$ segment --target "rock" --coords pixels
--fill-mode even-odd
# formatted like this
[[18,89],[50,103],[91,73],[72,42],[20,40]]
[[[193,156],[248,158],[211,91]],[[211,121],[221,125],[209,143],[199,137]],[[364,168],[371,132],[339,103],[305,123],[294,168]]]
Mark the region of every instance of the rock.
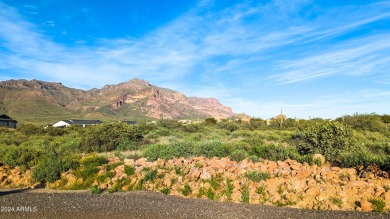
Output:
[[390,203],[390,191],[388,191],[384,193],[383,196],[386,202],[389,203]]
[[125,167],[124,165],[120,165],[116,167],[115,170],[116,174],[115,177],[122,178],[124,175],[124,171]]
[[329,180],[338,179],[339,177],[340,176],[336,173],[332,171],[330,173],[329,171],[326,175],[326,179]]
[[172,185],[172,181],[171,178],[165,178],[163,182],[164,185],[168,187],[170,187]]
[[200,177],[199,178],[203,180],[208,180],[212,178],[210,177],[212,177],[210,173],[206,171],[203,171],[200,175]]
[[150,166],[146,164],[150,162],[147,162],[147,158],[141,158],[135,161],[135,165],[140,166],[141,166],[145,167]]
[[72,185],[76,182],[77,178],[74,174],[67,174],[63,176],[65,180],[66,178],[67,182],[65,186],[66,187],[68,187]]
[[108,184],[106,183],[102,183],[104,184],[100,184],[99,187],[99,188],[103,190],[108,188]]
[[360,203],[360,206],[363,211],[373,211],[373,208],[372,203],[371,203],[366,200],[362,200]]
[[286,194],[285,198],[289,201],[295,203],[298,201],[298,198],[296,193],[290,193]]
[[195,169],[192,169],[189,173],[190,180],[195,180],[196,182],[199,178],[202,172],[197,168],[193,168]]
[[353,187],[361,187],[359,188],[365,187],[369,184],[368,183],[364,181],[352,181],[348,183],[348,186]]
[[273,161],[268,161],[268,170],[269,172],[273,172],[277,167],[277,163]]
[[110,157],[106,160],[108,160],[108,163],[116,163],[121,161],[122,160],[118,157]]
[[293,163],[295,164],[291,164],[290,167],[292,170],[300,170],[301,166],[301,164],[297,163]]
[[128,166],[133,166],[135,161],[133,160],[135,159],[129,159],[125,158],[124,160],[124,164]]
[[319,189],[316,187],[309,187],[305,192],[306,195],[309,196],[315,196],[319,193]]
[[308,180],[307,185],[310,187],[316,186],[317,182],[315,181],[317,180],[312,179]]
[[319,192],[318,197],[317,195],[316,200],[322,202],[320,201],[327,200],[329,196],[328,197],[327,192]]
[[310,172],[303,170],[299,170],[296,175],[296,179],[297,178],[301,180],[306,179],[310,176]]
[[298,193],[302,191],[303,191],[306,186],[306,183],[303,181],[293,181],[291,184],[293,190],[294,190]]
[[290,166],[286,163],[281,161],[277,161],[278,168],[285,168]]

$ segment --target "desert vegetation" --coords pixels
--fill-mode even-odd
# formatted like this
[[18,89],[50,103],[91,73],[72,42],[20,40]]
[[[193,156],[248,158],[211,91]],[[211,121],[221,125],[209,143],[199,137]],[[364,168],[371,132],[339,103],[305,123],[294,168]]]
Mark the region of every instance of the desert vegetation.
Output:
[[[223,120],[218,122],[212,118],[207,118],[202,122],[194,124],[183,124],[173,120],[162,120],[155,124],[140,122],[135,125],[107,121],[102,124],[83,128],[75,126],[64,128],[43,127],[32,124],[20,124],[16,130],[0,128],[0,161],[8,168],[16,167],[22,171],[29,172],[34,183],[42,183],[64,189],[90,189],[92,193],[98,194],[104,190],[111,192],[122,191],[127,184],[126,190],[144,189],[149,188],[151,183],[167,180],[166,174],[171,173],[167,166],[161,165],[161,169],[146,165],[141,170],[131,162],[126,165],[125,160],[137,160],[142,157],[150,162],[161,162],[180,158],[189,159],[202,157],[206,159],[227,159],[235,163],[250,162],[254,164],[291,160],[305,165],[320,167],[324,165],[324,161],[313,155],[321,153],[329,166],[356,170],[355,174],[368,168],[376,168],[375,177],[387,177],[390,169],[390,116],[386,115],[367,114],[344,116],[332,121],[320,119],[301,120],[285,119],[282,126],[277,119],[268,123],[260,119],[252,119],[248,122]],[[178,191],[182,196],[203,197],[214,200],[231,200],[237,186],[232,179],[217,175],[204,177],[202,186],[195,186],[189,181],[184,182]],[[261,182],[273,179],[279,175],[269,171],[257,169],[246,169],[242,174],[243,179],[260,185],[253,188],[246,183],[240,183],[241,197],[234,199],[251,204],[251,188],[261,201],[265,202],[267,188]],[[168,195],[173,192],[171,185],[175,184],[179,179],[172,176],[169,183],[165,182],[155,189]],[[188,178],[189,171],[184,165],[169,166],[177,177]],[[374,211],[384,211],[383,198],[374,197],[369,200]],[[328,198],[333,206],[343,207],[343,200],[336,196]],[[284,198],[272,204],[280,205],[292,205],[298,201]],[[339,172],[336,179],[347,181],[351,179],[350,172]],[[280,197],[286,197],[287,188],[281,187],[276,189]],[[206,162],[192,162],[193,168],[205,168]],[[127,177],[112,181],[116,177],[118,167]],[[98,186],[108,182],[113,182],[106,189]],[[133,183],[131,175],[138,181]],[[389,185],[382,190],[387,192]],[[63,177],[70,174],[71,178]],[[111,159],[117,159],[114,163]],[[204,187],[205,182],[208,186]]]

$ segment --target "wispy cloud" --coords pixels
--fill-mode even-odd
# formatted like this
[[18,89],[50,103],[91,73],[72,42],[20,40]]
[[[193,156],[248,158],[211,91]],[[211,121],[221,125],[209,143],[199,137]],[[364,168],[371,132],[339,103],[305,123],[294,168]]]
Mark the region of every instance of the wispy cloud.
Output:
[[380,36],[368,37],[339,45],[335,45],[325,50],[328,50],[322,54],[311,53],[306,57],[297,60],[285,61],[279,65],[280,74],[273,75],[270,77],[282,84],[294,83],[333,75],[351,75],[374,74],[376,71],[382,73],[383,68],[389,68],[388,64],[390,60],[390,34],[381,34]]

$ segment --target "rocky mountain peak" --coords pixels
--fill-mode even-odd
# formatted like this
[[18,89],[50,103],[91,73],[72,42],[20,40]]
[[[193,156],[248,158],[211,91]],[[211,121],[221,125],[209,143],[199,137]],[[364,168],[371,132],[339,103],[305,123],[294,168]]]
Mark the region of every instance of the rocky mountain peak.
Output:
[[[97,115],[100,118],[109,118],[118,117],[126,119],[137,119],[145,117],[154,118],[178,119],[183,118],[204,118],[208,117],[223,118],[228,118],[235,115],[229,107],[222,105],[216,98],[203,98],[187,97],[183,94],[166,88],[162,88],[155,86],[144,80],[136,78],[126,82],[114,85],[106,85],[101,89],[94,89],[87,91],[65,87],[60,83],[47,82],[36,80],[12,80],[0,82],[0,99],[4,100],[3,109],[7,109],[4,113],[14,110],[18,112],[23,116],[34,113],[29,112],[24,115],[23,110],[28,108],[28,104],[35,105],[32,109],[41,114],[55,116],[58,112],[62,112],[62,115],[68,114],[73,115],[81,115],[78,117],[95,118]],[[20,100],[20,103],[14,104],[16,102]],[[13,110],[14,106],[19,106]]]

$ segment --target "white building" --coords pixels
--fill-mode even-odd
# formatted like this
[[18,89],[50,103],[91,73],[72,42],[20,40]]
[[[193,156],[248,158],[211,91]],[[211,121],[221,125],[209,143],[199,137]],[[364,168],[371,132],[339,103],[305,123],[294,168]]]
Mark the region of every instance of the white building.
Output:
[[61,120],[51,126],[56,127],[67,127],[71,125],[78,125],[83,127],[91,125],[101,124],[102,122],[99,120]]

